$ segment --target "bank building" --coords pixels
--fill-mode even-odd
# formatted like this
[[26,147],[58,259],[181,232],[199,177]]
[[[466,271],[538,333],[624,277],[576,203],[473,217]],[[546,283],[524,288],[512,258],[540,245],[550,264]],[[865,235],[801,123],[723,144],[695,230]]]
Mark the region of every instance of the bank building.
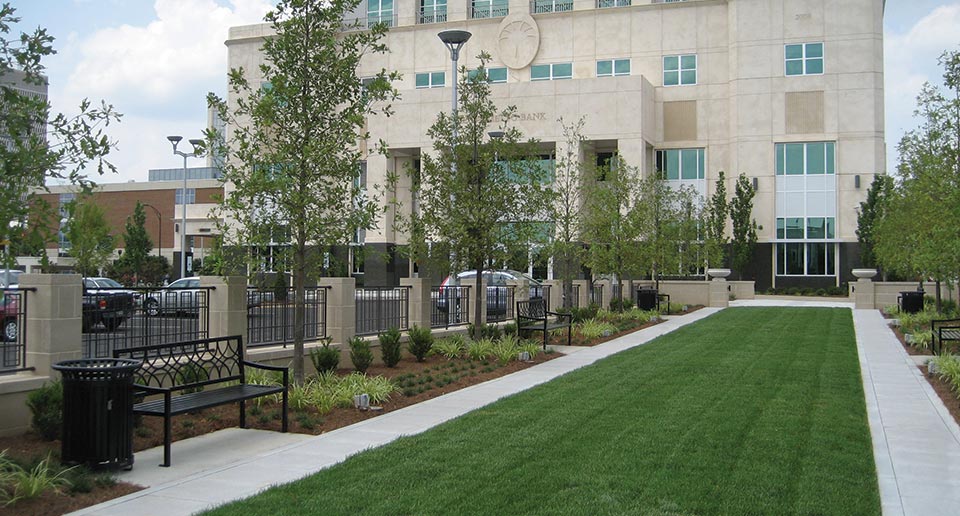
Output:
[[[614,156],[640,169],[643,177],[660,173],[671,185],[691,184],[706,198],[713,193],[718,172],[726,171],[728,195],[738,174],[745,174],[756,190],[753,215],[759,225],[758,244],[747,277],[755,278],[757,291],[774,286],[840,286],[860,263],[856,235],[857,211],[875,174],[885,172],[882,0],[365,0],[352,15],[363,26],[383,21],[391,27],[384,40],[390,53],[367,57],[357,75],[372,76],[381,69],[396,70],[404,77],[394,86],[403,94],[390,118],[369,120],[370,141],[385,140],[389,154],[370,153],[365,161],[367,183],[384,184],[387,173],[411,167],[433,146],[426,133],[440,111],[449,111],[452,97],[451,54],[437,34],[452,29],[472,34],[460,52],[459,64],[473,70],[482,50],[492,55],[488,68],[493,99],[500,108],[515,104],[520,115],[516,124],[525,135],[540,140],[544,160],[566,153],[560,117],[569,122],[584,118],[581,158],[596,163]],[[376,262],[351,263],[352,272],[364,275],[367,285],[390,285],[411,274],[412,267],[392,249],[405,241],[383,220],[378,229],[359,236],[354,249],[375,250]],[[230,68],[244,67],[252,84],[258,84],[261,41],[272,32],[267,24],[231,27],[227,43]],[[532,272],[543,278],[553,272],[546,267]]]

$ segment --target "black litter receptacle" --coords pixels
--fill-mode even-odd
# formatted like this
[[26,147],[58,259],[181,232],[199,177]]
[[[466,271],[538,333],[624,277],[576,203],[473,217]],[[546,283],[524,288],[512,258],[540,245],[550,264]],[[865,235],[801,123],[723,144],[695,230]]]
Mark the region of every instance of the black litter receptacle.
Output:
[[649,289],[641,288],[636,290],[636,307],[642,310],[653,310],[657,308],[658,293],[658,289]]
[[924,291],[902,291],[900,293],[901,311],[905,313],[917,313],[923,310],[924,300]]
[[133,374],[142,365],[139,361],[124,359],[84,359],[59,362],[52,367],[62,374],[63,398],[63,421],[61,461],[66,464],[82,464],[94,469],[107,469],[130,468],[133,463],[132,439],[133,435],[133,394],[132,390]]

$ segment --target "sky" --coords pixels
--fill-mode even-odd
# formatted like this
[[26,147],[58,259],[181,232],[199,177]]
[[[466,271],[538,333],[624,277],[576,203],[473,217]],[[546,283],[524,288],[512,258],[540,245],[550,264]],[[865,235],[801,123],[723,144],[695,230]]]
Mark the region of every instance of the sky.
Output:
[[[206,93],[225,94],[227,50],[223,43],[231,26],[259,23],[272,4],[271,0],[9,0],[23,21],[14,29],[30,31],[41,25],[55,38],[54,47],[58,53],[44,61],[50,82],[49,96],[54,112],[75,113],[82,99],[105,100],[124,115],[120,124],[109,128],[110,137],[119,143],[108,159],[118,167],[118,174],[99,178],[97,182],[147,181],[148,169],[182,167],[182,159],[174,155],[165,136],[176,134],[188,139],[201,137],[207,121]],[[942,71],[936,60],[945,49],[960,50],[960,0],[888,0],[884,18],[885,112],[888,173],[896,167],[896,144],[904,132],[918,126],[913,117],[916,96],[924,82],[942,83]],[[202,166],[204,161],[194,158],[188,166]]]

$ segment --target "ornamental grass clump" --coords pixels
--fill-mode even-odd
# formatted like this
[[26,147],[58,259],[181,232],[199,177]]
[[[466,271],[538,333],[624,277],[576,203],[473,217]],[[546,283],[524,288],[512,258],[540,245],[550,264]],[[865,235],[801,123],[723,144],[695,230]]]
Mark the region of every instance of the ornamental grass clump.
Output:
[[494,343],[491,350],[491,354],[502,366],[509,362],[518,358],[519,351],[518,346],[518,340],[514,337],[509,337],[511,338],[505,337]]
[[381,347],[382,359],[385,365],[390,368],[395,368],[401,359],[402,351],[400,340],[402,335],[398,328],[393,327],[388,330],[379,334],[378,337]]
[[25,468],[6,456],[6,449],[0,455],[0,500],[4,501],[6,505],[13,505],[20,501],[36,497],[48,491],[59,493],[63,487],[70,487],[71,483],[67,477],[67,473],[73,468],[61,469],[54,465],[49,454],[31,469]]
[[935,367],[937,376],[946,383],[948,383],[956,395],[960,396],[960,359],[952,355],[940,355],[934,357],[931,361]]
[[409,352],[416,358],[417,362],[423,362],[425,358],[432,348],[434,339],[430,328],[426,327],[421,327],[415,324],[410,329],[408,333],[409,338],[408,347]]
[[453,335],[439,340],[434,343],[431,350],[431,354],[443,356],[449,360],[459,357],[464,351],[466,346],[463,336],[459,335]]
[[471,360],[478,361],[483,361],[490,357],[493,351],[493,340],[484,338],[470,342],[467,346],[467,355]]
[[584,338],[589,340],[611,335],[616,332],[618,328],[614,324],[595,319],[590,319],[580,324],[577,328],[577,330]]

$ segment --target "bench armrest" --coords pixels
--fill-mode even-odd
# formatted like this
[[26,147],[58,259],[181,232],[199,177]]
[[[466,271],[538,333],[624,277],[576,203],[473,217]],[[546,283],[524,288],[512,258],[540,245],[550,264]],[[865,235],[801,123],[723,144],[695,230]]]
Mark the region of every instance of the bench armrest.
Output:
[[275,371],[279,371],[283,373],[283,385],[286,386],[289,384],[289,368],[285,366],[278,366],[256,362],[245,360],[241,362],[246,366],[266,370]]
[[572,324],[572,313],[562,313],[550,311],[547,311],[546,314],[549,315],[555,316],[562,319],[562,318],[566,317],[571,324]]
[[142,384],[134,383],[133,385],[134,389],[139,391],[143,391],[149,394],[164,394],[172,392],[175,390],[175,387],[171,388],[156,387]]

